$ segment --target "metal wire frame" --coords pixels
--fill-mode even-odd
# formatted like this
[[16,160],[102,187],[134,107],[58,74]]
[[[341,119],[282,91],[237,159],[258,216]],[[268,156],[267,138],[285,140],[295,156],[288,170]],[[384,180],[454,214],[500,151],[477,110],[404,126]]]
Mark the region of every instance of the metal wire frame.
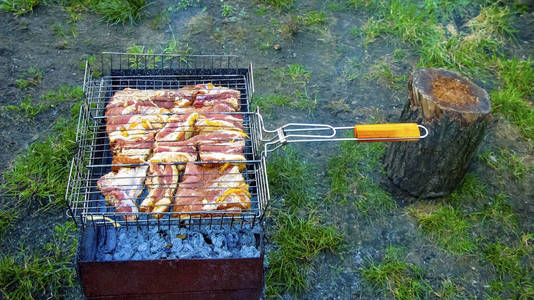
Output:
[[[106,53],[101,60],[101,71],[104,76],[99,79],[93,79],[93,66],[87,64],[84,79],[84,90],[87,100],[80,110],[76,140],[78,144],[78,151],[72,161],[66,197],[69,208],[68,212],[79,226],[165,226],[214,226],[227,224],[242,226],[254,226],[260,222],[269,198],[268,183],[265,165],[265,159],[259,156],[260,128],[257,124],[257,115],[249,112],[250,97],[254,91],[252,66],[247,69],[237,67],[237,56],[198,56],[186,57],[162,55],[135,55],[120,53]],[[114,92],[126,88],[149,89],[175,89],[188,85],[194,85],[201,83],[210,83],[240,90],[240,111],[247,136],[245,150],[246,161],[238,161],[246,164],[246,169],[241,172],[250,188],[251,209],[239,213],[222,211],[206,212],[165,212],[160,219],[153,218],[149,212],[139,212],[137,220],[126,222],[123,217],[124,213],[116,213],[113,207],[107,207],[100,192],[96,188],[96,182],[103,175],[110,171],[110,159],[109,144],[105,132],[105,105]],[[199,162],[208,164],[213,162]],[[128,165],[134,167],[138,165]]]

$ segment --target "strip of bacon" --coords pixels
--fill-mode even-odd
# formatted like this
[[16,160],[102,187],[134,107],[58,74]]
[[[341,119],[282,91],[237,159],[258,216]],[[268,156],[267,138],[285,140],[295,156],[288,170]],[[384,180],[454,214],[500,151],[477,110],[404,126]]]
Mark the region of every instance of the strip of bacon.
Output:
[[[197,144],[200,160],[206,162],[223,161],[245,161],[246,159],[244,154],[245,142],[245,134],[239,131],[227,130],[219,130],[207,134],[195,136],[195,143]],[[241,169],[245,164],[240,164]]]
[[140,195],[143,189],[143,183],[145,179],[148,166],[141,166],[136,168],[121,168],[116,172],[110,172],[101,177],[97,182],[97,187],[102,193],[106,199],[107,205],[111,205],[115,207],[116,212],[126,213],[123,218],[127,221],[133,221],[137,219],[137,214],[138,210],[136,204],[136,200]]
[[229,130],[243,132],[244,130],[243,119],[242,115],[234,114],[227,114],[211,113],[209,114],[203,114],[198,117],[195,126],[195,131],[199,134],[204,134],[220,130]]
[[240,100],[239,102],[240,92],[237,90],[235,90],[224,87],[218,86],[217,87],[210,83],[206,84],[200,84],[193,86],[197,93],[192,106],[199,107],[213,106],[219,103],[223,103],[231,107],[235,111],[240,111]]
[[201,216],[203,211],[207,212],[218,211],[239,211],[250,208],[250,197],[249,188],[244,179],[237,166],[221,169],[205,167],[189,162],[186,166],[184,175],[178,187],[174,201],[173,212],[199,212],[191,216]]
[[148,173],[149,175],[146,180],[145,183],[149,191],[147,196],[141,204],[140,209],[143,212],[152,212],[155,218],[161,218],[162,214],[163,213],[169,210],[172,202],[172,198],[175,192],[178,183],[179,173],[177,166],[170,164],[161,164],[151,163]]
[[192,102],[193,102],[196,91],[188,89],[170,90],[143,90],[127,88],[116,92],[106,107],[108,109],[115,107],[125,107],[133,105],[142,106],[150,106],[162,108],[182,107],[191,106]]

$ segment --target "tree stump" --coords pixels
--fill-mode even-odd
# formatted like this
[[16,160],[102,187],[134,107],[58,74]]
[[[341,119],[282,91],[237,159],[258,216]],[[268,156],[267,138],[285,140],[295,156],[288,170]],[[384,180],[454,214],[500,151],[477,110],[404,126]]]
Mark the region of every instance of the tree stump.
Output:
[[460,182],[465,174],[474,155],[486,131],[491,105],[487,92],[466,78],[455,72],[443,69],[428,68],[415,70],[410,77],[408,85],[409,91],[409,100],[404,108],[400,118],[400,122],[414,122],[426,126],[429,130],[428,137],[417,142],[397,142],[388,144],[385,157],[385,168],[388,176],[394,184],[411,195],[420,198],[444,196],[452,192]]

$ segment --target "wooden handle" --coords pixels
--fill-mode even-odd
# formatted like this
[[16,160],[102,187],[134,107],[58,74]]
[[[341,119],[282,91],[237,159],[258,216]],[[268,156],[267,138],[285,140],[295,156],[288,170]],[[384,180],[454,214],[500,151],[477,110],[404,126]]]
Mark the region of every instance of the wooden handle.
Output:
[[[354,127],[354,137],[360,139],[364,139],[359,142],[373,142],[396,141],[416,141],[419,139],[414,139],[414,137],[420,137],[420,131],[418,125],[415,123],[392,123],[388,124],[378,124],[356,125]],[[379,140],[381,139],[388,139],[386,140]]]

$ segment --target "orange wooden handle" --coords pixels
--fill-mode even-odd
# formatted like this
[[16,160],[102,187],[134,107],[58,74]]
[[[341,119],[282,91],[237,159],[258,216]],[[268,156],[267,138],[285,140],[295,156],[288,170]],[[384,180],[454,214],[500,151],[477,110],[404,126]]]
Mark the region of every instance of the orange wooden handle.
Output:
[[420,136],[420,131],[418,125],[415,123],[391,123],[387,124],[378,124],[356,125],[354,127],[354,134],[355,138],[364,139],[389,138],[394,138],[390,140],[363,140],[360,142],[370,142],[393,141],[416,141],[419,139],[413,139]]

